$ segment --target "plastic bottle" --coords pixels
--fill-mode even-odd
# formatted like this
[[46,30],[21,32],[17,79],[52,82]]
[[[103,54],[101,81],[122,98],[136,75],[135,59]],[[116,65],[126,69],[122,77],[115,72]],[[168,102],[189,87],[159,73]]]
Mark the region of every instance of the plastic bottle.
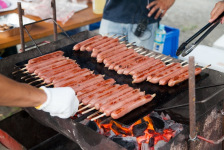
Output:
[[162,53],[163,51],[163,49],[165,41],[166,33],[164,24],[163,26],[161,23],[159,27],[156,31],[156,35],[155,37],[153,49],[154,51]]

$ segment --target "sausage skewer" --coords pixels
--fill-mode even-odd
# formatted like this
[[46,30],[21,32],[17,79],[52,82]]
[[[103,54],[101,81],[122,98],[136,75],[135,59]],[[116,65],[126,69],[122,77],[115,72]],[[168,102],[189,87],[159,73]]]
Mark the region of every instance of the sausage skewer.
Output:
[[[149,95],[141,96],[138,98],[128,103],[127,103],[121,107],[111,113],[111,117],[114,119],[117,119],[123,116],[129,112],[140,106],[141,106],[151,101],[156,95],[157,94],[152,94],[154,95]],[[106,114],[104,113],[101,114],[91,119],[91,121],[93,121],[102,117],[106,116]],[[132,108],[130,109],[126,110],[128,109],[126,108]]]
[[[170,79],[168,83],[168,86],[172,87],[173,86],[188,79],[189,77],[188,71],[185,71],[185,72]],[[201,71],[205,69],[211,65],[209,65],[203,68],[195,68],[195,76],[201,73]]]

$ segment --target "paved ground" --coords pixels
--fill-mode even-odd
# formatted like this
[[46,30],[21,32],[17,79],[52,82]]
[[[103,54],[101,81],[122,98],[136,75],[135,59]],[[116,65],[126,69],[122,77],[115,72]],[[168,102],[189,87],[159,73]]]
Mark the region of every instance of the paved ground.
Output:
[[[176,0],[176,1],[169,11],[167,13],[165,17],[163,18],[162,23],[169,26],[177,28],[180,30],[179,44],[180,44],[185,41],[205,25],[207,24],[210,16],[210,13],[215,4],[219,0],[186,0]],[[224,34],[223,25],[219,25],[210,35],[205,38],[205,40],[200,44],[202,44],[210,46],[223,34]],[[0,107],[0,120],[5,118],[5,117],[9,116],[14,112],[19,110],[18,108]]]

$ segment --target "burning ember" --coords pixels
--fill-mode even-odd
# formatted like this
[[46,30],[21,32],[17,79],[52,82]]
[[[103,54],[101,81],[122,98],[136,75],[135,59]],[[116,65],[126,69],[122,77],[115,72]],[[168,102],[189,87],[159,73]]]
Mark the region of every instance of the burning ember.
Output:
[[89,121],[86,125],[90,127],[97,132],[106,136],[115,142],[126,148],[131,150],[140,149],[154,149],[154,145],[155,147],[159,142],[161,146],[162,146],[172,138],[176,136],[183,128],[181,124],[176,123],[170,119],[170,118],[167,114],[166,116],[162,113],[160,116],[158,113],[154,112],[150,114],[137,121],[131,125],[130,126],[126,126],[117,122],[113,120],[107,123],[103,123],[98,120],[95,122]]

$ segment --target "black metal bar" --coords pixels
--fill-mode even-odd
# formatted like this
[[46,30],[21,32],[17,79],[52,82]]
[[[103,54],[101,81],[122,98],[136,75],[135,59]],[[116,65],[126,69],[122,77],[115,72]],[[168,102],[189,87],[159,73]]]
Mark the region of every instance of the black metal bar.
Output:
[[55,0],[52,0],[51,2],[51,6],[53,10],[53,14],[54,26],[54,41],[57,41],[57,26],[55,22],[57,22],[56,9],[56,4]]
[[17,2],[18,11],[19,17],[19,22],[20,30],[20,34],[21,48],[21,52],[24,52],[25,50],[24,34],[23,29],[23,17],[22,19],[23,15],[23,11],[21,7],[21,2]]

